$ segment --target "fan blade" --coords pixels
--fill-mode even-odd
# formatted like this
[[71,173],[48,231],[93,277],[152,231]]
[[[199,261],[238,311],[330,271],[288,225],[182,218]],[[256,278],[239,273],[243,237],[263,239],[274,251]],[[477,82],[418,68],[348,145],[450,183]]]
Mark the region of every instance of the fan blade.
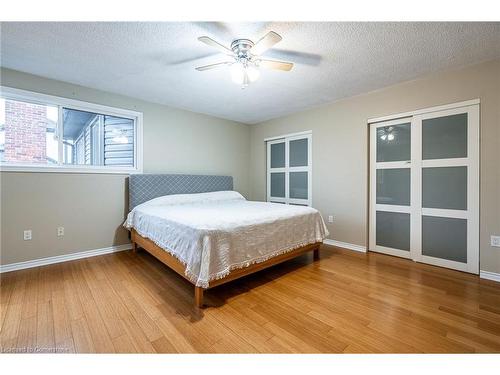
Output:
[[291,50],[285,50],[277,48],[274,48],[266,52],[266,58],[274,60],[279,60],[292,61],[299,64],[313,66],[318,66],[321,62],[323,58],[321,55],[317,54],[303,52]]
[[282,37],[276,33],[272,31],[270,31],[255,44],[250,50],[251,54],[258,56],[260,55],[282,40]]
[[266,68],[278,70],[289,71],[292,69],[294,64],[289,62],[278,61],[272,60],[259,60],[259,66],[265,67]]
[[194,68],[198,71],[203,71],[216,68],[219,67],[227,65],[229,65],[233,62],[218,62],[220,63],[216,63]]
[[198,40],[212,47],[214,47],[223,53],[231,56],[235,56],[234,55],[233,51],[219,43],[212,39],[206,36],[203,36],[198,38]]

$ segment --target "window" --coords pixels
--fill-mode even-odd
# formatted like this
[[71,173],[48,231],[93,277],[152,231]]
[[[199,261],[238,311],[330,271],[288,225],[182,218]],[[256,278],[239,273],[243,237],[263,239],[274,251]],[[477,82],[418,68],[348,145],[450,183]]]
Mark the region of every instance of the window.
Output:
[[54,171],[117,173],[142,171],[141,139],[142,113],[114,108],[14,89],[2,87],[0,98],[0,160],[3,170]]
[[311,146],[312,136],[310,132],[301,133],[267,139],[267,199],[269,202],[296,205],[310,206],[312,201],[311,187],[312,179],[312,173]]
[[62,111],[63,127],[63,163],[71,165],[118,166],[133,167],[134,163],[134,122],[132,119],[72,109],[63,107]]
[[57,164],[58,152],[55,137],[57,125],[57,107],[9,99],[0,98],[0,141],[1,159],[3,163],[21,163],[41,165],[49,165]]

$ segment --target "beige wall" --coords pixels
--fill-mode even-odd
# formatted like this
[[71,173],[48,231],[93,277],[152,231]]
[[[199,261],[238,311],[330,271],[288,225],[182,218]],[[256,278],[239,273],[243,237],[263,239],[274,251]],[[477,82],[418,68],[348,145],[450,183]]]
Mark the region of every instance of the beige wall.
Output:
[[[1,264],[6,264],[123,244],[128,242],[127,233],[121,227],[126,211],[126,175],[49,173],[24,173],[0,172],[1,202]],[[250,129],[247,125],[159,105],[10,70],[2,68],[0,79],[2,85],[143,112],[144,156],[144,173],[185,173],[233,175],[236,189],[248,197],[249,190],[248,173]],[[33,229],[33,241],[23,241],[23,229]],[[58,226],[65,226],[65,236],[59,239],[55,233]]]
[[500,59],[454,71],[440,72],[426,78],[408,82],[373,92],[339,101],[325,106],[270,121],[251,127],[251,150],[250,175],[252,199],[266,200],[266,167],[264,138],[307,130],[313,130],[313,205],[321,211],[323,216],[334,215],[334,224],[328,224],[331,239],[361,245],[367,245],[367,210],[368,140],[367,119],[387,115],[466,100],[481,98],[481,119],[480,256],[480,270],[500,273],[500,248],[490,247],[490,234],[500,235]]
[[[328,224],[333,239],[366,246],[367,238],[367,119],[375,117],[476,98],[481,98],[481,270],[500,273],[500,249],[489,246],[489,235],[500,234],[500,61],[493,61],[454,71],[438,73],[428,77],[340,101],[321,107],[257,125],[249,126],[103,92],[5,69],[1,70],[1,81],[3,85],[144,112],[144,172],[205,173],[234,175],[236,189],[251,199],[265,200],[265,137],[306,130],[313,130],[313,204],[325,215],[334,215],[334,224]],[[58,173],[15,173],[1,172],[1,263],[5,264],[122,244],[128,241],[126,232],[120,227],[126,211],[125,175],[62,174]],[[33,229],[33,241],[22,241],[22,229]],[[67,233],[61,240],[56,237],[56,226],[64,225]]]

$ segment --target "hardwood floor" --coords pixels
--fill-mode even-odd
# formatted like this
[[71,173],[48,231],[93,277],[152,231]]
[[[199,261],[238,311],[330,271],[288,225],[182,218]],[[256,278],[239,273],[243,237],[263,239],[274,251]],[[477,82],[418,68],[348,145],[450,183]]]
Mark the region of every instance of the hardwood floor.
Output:
[[9,273],[1,274],[1,322],[0,341],[3,352],[107,352],[177,353],[208,352],[319,353],[386,352],[397,353],[420,352],[500,352],[500,284],[459,272],[416,263],[406,260],[373,253],[367,255],[323,245],[320,259],[314,263],[310,254],[205,292],[206,309],[193,308],[193,286],[144,251],[134,254],[130,251]]

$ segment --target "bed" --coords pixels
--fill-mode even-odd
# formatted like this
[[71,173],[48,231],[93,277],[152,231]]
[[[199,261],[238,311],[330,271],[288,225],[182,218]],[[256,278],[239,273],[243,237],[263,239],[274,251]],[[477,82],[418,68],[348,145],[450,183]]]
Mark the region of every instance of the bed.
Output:
[[249,201],[233,189],[232,176],[177,175],[131,175],[129,179],[129,212],[124,225],[131,233],[131,239],[135,252],[140,246],[194,285],[195,306],[203,306],[203,291],[312,251],[316,260],[319,256],[319,248],[328,232],[319,211],[309,207]]

